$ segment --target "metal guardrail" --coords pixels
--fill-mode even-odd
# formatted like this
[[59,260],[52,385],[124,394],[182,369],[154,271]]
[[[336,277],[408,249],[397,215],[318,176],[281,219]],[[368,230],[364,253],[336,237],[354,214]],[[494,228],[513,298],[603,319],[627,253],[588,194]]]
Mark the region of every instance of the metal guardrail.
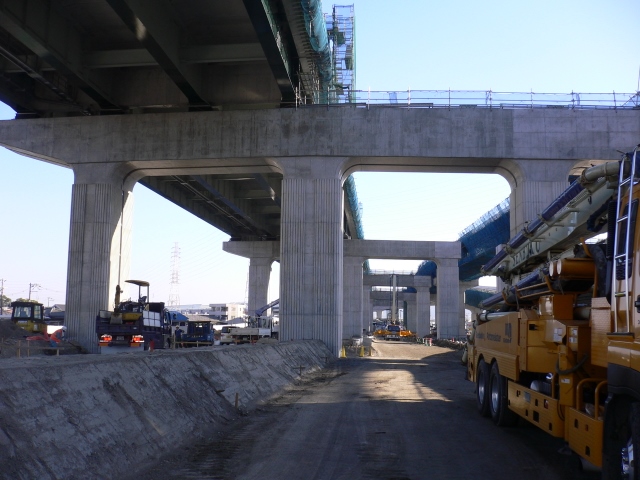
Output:
[[491,90],[422,90],[388,91],[355,90],[340,98],[337,93],[343,94],[341,90],[327,92],[328,101],[314,104],[306,104],[296,103],[296,107],[339,106],[353,106],[362,108],[379,107],[424,108],[478,108],[501,109],[540,108],[581,109],[640,109],[640,91],[633,93],[580,93],[576,92],[566,93],[510,92],[495,92]]
[[377,269],[375,270],[371,269],[367,275],[415,275],[417,271],[411,271],[391,270]]

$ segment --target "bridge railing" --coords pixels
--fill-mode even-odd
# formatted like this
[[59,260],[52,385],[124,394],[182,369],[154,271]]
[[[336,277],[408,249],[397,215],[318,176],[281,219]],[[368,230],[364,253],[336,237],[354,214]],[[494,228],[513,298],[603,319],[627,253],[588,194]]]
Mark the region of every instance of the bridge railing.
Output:
[[390,276],[395,274],[396,275],[414,275],[416,274],[415,270],[411,271],[395,270],[373,269],[371,269],[368,274],[371,275],[388,275]]
[[296,102],[297,107],[319,106],[340,106],[349,105],[364,108],[376,107],[427,108],[477,108],[516,109],[520,108],[609,109],[640,109],[640,92],[630,93],[609,92],[605,93],[581,93],[577,92],[565,93],[511,92],[502,92],[474,90],[422,90],[388,91],[357,90],[349,92],[338,90],[329,90],[321,96],[325,101],[311,105]]

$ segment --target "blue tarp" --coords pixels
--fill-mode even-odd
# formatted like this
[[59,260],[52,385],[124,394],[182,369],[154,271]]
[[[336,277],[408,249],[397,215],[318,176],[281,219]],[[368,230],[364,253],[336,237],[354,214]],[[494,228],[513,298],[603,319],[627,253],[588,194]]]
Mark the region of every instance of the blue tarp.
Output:
[[[461,258],[459,262],[459,277],[461,281],[471,281],[481,277],[480,267],[485,264],[495,256],[495,250],[498,245],[506,243],[509,239],[510,227],[510,204],[508,198],[483,215],[475,222],[464,230],[460,235],[458,240],[461,244]],[[436,277],[437,265],[429,260],[421,263],[417,271],[417,275]]]

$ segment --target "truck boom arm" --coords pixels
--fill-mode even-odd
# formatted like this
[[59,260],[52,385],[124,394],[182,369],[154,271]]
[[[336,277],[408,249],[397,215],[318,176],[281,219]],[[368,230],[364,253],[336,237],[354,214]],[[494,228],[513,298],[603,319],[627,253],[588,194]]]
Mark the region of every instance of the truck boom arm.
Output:
[[552,253],[560,253],[575,244],[580,238],[594,236],[604,224],[602,220],[607,214],[606,205],[613,194],[611,189],[616,187],[620,163],[610,162],[586,169],[579,179],[575,181],[534,220],[530,222],[523,230],[510,240],[498,254],[481,268],[483,275],[496,275],[507,280],[515,271],[531,271],[531,266],[537,266]]
[[255,311],[255,315],[259,317],[260,316],[266,311],[271,308],[279,304],[279,299],[277,299],[272,302],[260,308]]

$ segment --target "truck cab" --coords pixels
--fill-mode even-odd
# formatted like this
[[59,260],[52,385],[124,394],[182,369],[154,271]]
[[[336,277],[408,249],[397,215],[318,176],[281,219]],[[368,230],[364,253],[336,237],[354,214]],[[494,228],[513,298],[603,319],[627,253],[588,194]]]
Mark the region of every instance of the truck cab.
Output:
[[400,340],[401,336],[401,331],[402,329],[400,325],[389,325],[386,327],[387,333],[385,336],[385,340]]
[[235,340],[233,336],[233,331],[239,327],[230,325],[226,325],[222,327],[220,334],[220,344],[223,345],[234,344]]
[[185,347],[212,345],[214,344],[214,329],[211,321],[203,320],[199,320],[197,321],[189,321],[187,325],[187,331],[178,338],[176,336],[176,342]]

